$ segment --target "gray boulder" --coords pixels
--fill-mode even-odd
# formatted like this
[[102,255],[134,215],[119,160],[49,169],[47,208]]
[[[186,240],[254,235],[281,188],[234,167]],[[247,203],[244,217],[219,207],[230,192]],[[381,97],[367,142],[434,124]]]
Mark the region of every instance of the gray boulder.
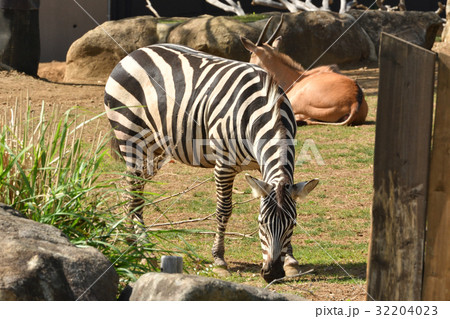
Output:
[[358,20],[357,24],[364,29],[371,39],[378,51],[380,40],[381,32],[385,32],[430,50],[432,47],[437,33],[442,24],[440,17],[433,12],[424,12],[406,11],[390,12],[386,11],[370,10],[366,12],[359,10],[352,10],[348,13]]
[[158,42],[157,21],[154,17],[147,16],[146,16],[106,22],[85,34],[71,45],[67,54],[66,61],[66,71],[64,81],[73,83],[98,82],[102,83],[105,82],[112,70],[121,59],[136,49],[153,44]]
[[71,244],[65,235],[53,226],[42,224],[25,218],[10,207],[0,204],[0,261],[0,300],[20,300],[24,301],[49,300],[115,300],[117,292],[119,278],[111,264],[98,250],[92,247],[79,248]]
[[147,273],[140,277],[133,285],[131,294],[129,301],[274,301],[305,300],[297,296],[280,294],[263,289],[224,281],[212,278],[190,275],[178,274],[156,273]]
[[207,15],[191,19],[173,28],[166,40],[170,43],[185,45],[194,49],[226,58],[243,61],[248,61],[250,55],[240,42],[240,36],[244,36],[250,38],[256,38],[260,30],[239,21],[235,19],[221,16],[215,17]]
[[364,60],[371,56],[371,47],[372,43],[362,28],[358,25],[354,25],[350,28],[355,19],[351,16],[347,15],[341,15],[333,12],[319,11],[314,11],[310,12],[302,12],[290,14],[285,14],[285,21],[279,33],[282,37],[280,51],[288,55],[306,67],[308,67],[318,59],[317,64],[339,64],[351,62],[356,62]]
[[183,17],[173,17],[175,18],[168,19],[164,19],[162,18],[158,19],[157,28],[158,43],[166,43],[168,37],[170,33],[174,28],[180,24],[189,20],[189,18]]

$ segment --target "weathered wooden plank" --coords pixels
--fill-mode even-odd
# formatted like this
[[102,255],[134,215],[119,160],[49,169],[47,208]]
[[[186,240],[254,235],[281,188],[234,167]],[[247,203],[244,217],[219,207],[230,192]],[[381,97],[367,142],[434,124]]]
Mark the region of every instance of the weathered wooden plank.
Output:
[[420,300],[422,284],[425,219],[432,117],[435,54],[429,51],[387,34],[383,33],[381,39],[380,58],[380,74],[376,132],[374,167],[374,194],[372,212],[372,225],[368,264],[367,285],[368,300]]
[[450,300],[450,196],[450,55],[439,54],[438,84],[436,110],[433,140],[433,146],[430,169],[430,178],[428,191],[426,249],[425,268],[424,275],[423,300],[439,300],[446,301]]

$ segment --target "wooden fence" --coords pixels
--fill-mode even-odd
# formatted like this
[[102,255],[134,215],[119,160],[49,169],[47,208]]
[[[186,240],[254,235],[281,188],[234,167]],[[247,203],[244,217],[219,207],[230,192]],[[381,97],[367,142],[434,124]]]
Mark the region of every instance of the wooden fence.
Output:
[[[390,35],[383,33],[381,39],[380,58],[380,74],[374,164],[374,194],[372,212],[372,225],[367,277],[367,300],[450,300],[449,275],[450,256],[448,251],[450,210],[450,117],[449,56],[439,56],[439,85],[434,130],[434,138],[432,142],[434,82],[436,54]],[[433,141],[433,154],[430,167],[431,147]]]
[[433,146],[431,161],[428,194],[427,217],[426,253],[424,279],[422,295],[423,300],[450,300],[450,55],[439,54],[438,82],[437,97],[434,127]]

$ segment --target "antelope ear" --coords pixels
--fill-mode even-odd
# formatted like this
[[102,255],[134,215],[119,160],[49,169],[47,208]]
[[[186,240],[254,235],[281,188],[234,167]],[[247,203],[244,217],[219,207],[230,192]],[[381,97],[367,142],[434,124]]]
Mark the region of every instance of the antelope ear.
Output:
[[257,46],[250,40],[245,37],[241,36],[240,39],[244,47],[249,51],[255,53]]
[[291,186],[289,190],[291,194],[291,196],[294,200],[301,199],[305,198],[318,184],[319,183],[319,179],[315,179],[305,182],[301,182]]
[[282,36],[278,36],[273,42],[272,47],[278,51],[279,49],[280,43],[282,39]]
[[252,189],[252,193],[254,197],[254,198],[267,196],[272,190],[274,187],[270,184],[258,179],[254,178],[248,174],[244,174],[247,181]]

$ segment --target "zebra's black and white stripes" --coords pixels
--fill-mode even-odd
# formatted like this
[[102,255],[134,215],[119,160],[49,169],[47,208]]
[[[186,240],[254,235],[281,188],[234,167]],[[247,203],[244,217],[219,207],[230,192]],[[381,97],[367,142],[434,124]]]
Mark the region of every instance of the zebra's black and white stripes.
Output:
[[212,248],[216,266],[226,266],[224,258],[224,232],[232,210],[232,186],[236,174],[246,169],[260,169],[264,180],[246,176],[256,195],[261,196],[260,235],[263,252],[263,277],[269,281],[284,275],[283,264],[287,253],[290,265],[298,265],[293,257],[290,242],[296,217],[295,199],[313,189],[318,181],[293,185],[295,118],[289,103],[281,90],[263,70],[251,64],[219,58],[178,45],[162,44],[139,49],[130,54],[121,61],[112,72],[105,89],[105,106],[122,154],[126,161],[129,174],[141,177],[138,182],[130,177],[130,197],[129,210],[142,222],[142,197],[138,195],[144,188],[143,180],[151,178],[166,158],[170,157],[189,165],[213,168],[217,193],[217,204],[216,213],[218,225],[216,238]]

